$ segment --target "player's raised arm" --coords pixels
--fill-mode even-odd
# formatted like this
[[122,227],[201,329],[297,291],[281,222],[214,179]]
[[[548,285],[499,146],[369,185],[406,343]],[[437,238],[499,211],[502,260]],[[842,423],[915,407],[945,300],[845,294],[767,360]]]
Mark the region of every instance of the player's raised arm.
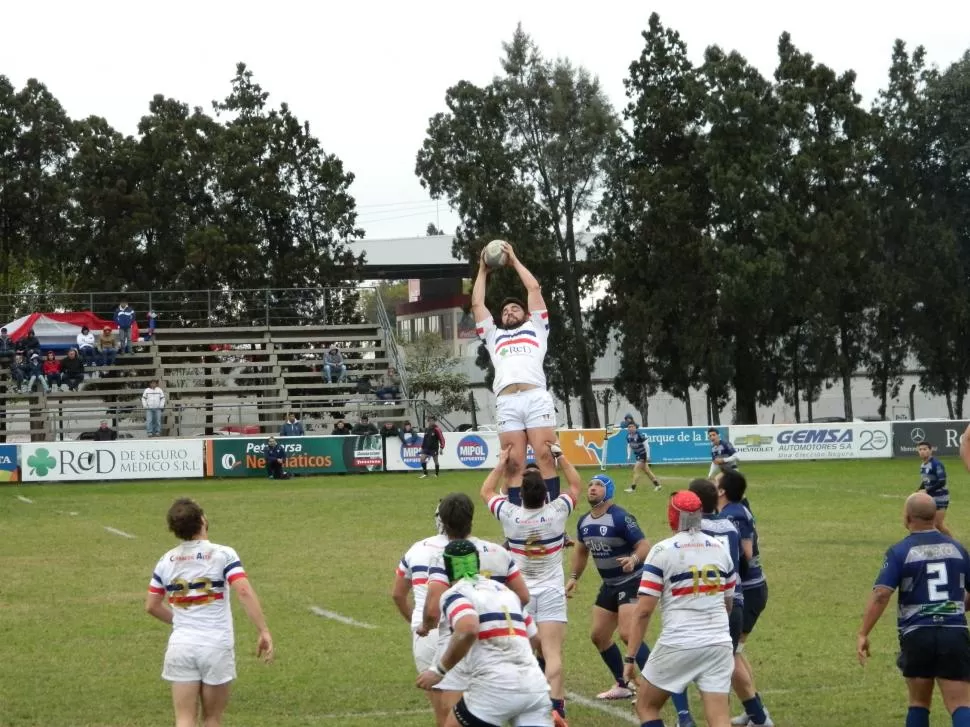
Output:
[[967,470],[970,471],[970,424],[968,426],[960,440],[960,456]]
[[486,298],[487,278],[489,270],[482,259],[480,258],[478,271],[473,285],[471,297],[471,304],[472,312],[475,318],[476,325],[480,327],[480,324],[487,321],[491,318],[491,314],[486,306]]
[[508,257],[508,265],[514,268],[527,292],[527,305],[530,312],[542,311],[546,310],[546,305],[542,295],[540,284],[533,274],[525,267],[517,257],[512,247],[509,243],[504,243],[504,249]]
[[[500,451],[496,465],[484,481],[480,491],[480,495],[484,503],[489,506],[493,498],[502,495],[501,486],[506,477],[509,457],[511,449],[511,444]],[[497,517],[497,513],[491,513]]]
[[578,472],[572,463],[565,457],[559,444],[555,442],[550,442],[549,445],[552,451],[554,461],[561,470],[566,479],[569,489],[569,495],[573,502],[573,508],[578,503],[582,492],[582,480]]

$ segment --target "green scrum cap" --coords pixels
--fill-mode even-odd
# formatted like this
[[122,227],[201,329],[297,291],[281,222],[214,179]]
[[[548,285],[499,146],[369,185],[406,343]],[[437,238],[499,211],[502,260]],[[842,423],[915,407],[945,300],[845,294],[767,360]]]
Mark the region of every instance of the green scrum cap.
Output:
[[449,582],[453,583],[464,578],[473,578],[479,574],[480,564],[478,551],[474,543],[464,539],[449,541],[444,550],[444,563]]

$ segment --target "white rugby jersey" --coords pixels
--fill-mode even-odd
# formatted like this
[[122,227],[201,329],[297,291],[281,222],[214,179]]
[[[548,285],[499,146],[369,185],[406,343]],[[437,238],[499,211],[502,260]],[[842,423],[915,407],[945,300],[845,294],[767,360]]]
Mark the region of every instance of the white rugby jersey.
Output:
[[506,495],[496,495],[488,501],[489,510],[501,523],[509,544],[509,549],[513,559],[521,571],[530,592],[543,588],[564,586],[562,561],[565,533],[565,523],[576,505],[569,493],[563,493],[553,501],[536,510],[531,510],[511,504]]
[[503,585],[479,575],[474,578],[461,580],[447,590],[441,597],[441,622],[439,626],[440,645],[448,642],[457,623],[463,618],[476,615],[479,621],[477,641],[461,662],[463,673],[467,674],[472,684],[479,684],[525,692],[548,690],[548,683],[534,656],[529,639],[538,632],[533,619],[526,613],[517,596]]
[[544,389],[548,388],[543,365],[547,350],[549,325],[548,318],[548,310],[532,311],[527,320],[519,327],[512,329],[497,328],[492,317],[477,323],[477,334],[486,344],[495,372],[492,391],[496,394],[506,387],[513,384],[531,384]]
[[[505,585],[517,577],[521,577],[521,572],[509,552],[499,545],[471,536],[466,539],[475,544],[479,554],[479,574],[484,577]],[[429,582],[437,582],[450,585],[444,565],[443,551],[434,557],[429,569]]]
[[733,593],[737,579],[730,553],[716,538],[699,532],[681,532],[656,544],[651,550],[643,566],[639,595],[658,596],[662,620],[662,629],[656,643],[681,648],[694,648],[731,642],[728,617],[723,596]]
[[238,555],[232,548],[205,540],[184,541],[166,553],[158,562],[152,574],[149,589],[151,593],[167,595],[167,600],[173,611],[173,623],[169,643],[204,645],[230,648],[234,647],[234,634],[230,603],[229,585],[246,575]]
[[423,613],[427,592],[429,569],[436,558],[440,558],[444,548],[449,541],[446,535],[437,535],[417,542],[412,545],[401,560],[397,569],[397,574],[410,581],[414,602],[411,624],[412,632],[419,628],[423,621]]

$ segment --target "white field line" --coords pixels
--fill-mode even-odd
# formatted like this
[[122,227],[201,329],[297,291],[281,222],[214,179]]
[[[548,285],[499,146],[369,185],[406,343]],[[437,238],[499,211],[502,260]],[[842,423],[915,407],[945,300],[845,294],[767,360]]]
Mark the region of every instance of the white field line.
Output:
[[29,504],[34,504],[33,500],[23,496],[18,495],[17,498],[20,501]]
[[[601,700],[591,699],[573,692],[566,692],[567,704],[571,701],[582,706],[602,712],[632,725],[641,725],[640,720],[636,717],[631,709],[622,709],[611,705]],[[629,703],[629,700],[620,700],[625,702]]]
[[119,536],[130,539],[135,539],[137,536],[109,526],[103,526],[104,530],[108,532]]
[[376,629],[376,626],[358,621],[352,618],[313,605],[309,610],[316,615],[346,624],[360,628],[369,629]]

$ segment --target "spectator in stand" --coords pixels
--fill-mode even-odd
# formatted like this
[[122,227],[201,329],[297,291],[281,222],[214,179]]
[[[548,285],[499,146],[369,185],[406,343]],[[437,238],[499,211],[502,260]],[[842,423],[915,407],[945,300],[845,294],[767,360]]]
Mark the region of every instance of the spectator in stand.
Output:
[[401,378],[394,367],[389,367],[387,373],[382,377],[381,386],[377,389],[376,394],[378,398],[384,401],[393,401],[400,397],[401,387]]
[[39,354],[33,353],[30,358],[27,368],[29,379],[27,386],[27,392],[33,392],[35,383],[40,383],[41,388],[45,394],[48,392],[48,385],[45,377],[43,371]]
[[410,446],[418,444],[421,440],[419,435],[413,428],[413,426],[410,421],[405,421],[402,427],[399,431],[399,436],[403,444]]
[[88,366],[95,365],[96,341],[95,337],[87,326],[83,326],[80,333],[76,336],[78,350],[85,365]]
[[109,366],[114,365],[118,350],[118,342],[110,327],[105,326],[101,334],[98,344],[98,348],[100,355],[100,361],[102,366]]
[[334,373],[338,374],[336,383],[342,383],[346,380],[347,368],[342,355],[336,347],[331,347],[325,355],[323,365],[325,377],[328,384],[334,383],[333,378]]
[[267,464],[267,468],[270,479],[287,479],[290,475],[284,469],[284,464],[286,457],[285,449],[274,437],[270,436],[267,441],[267,445],[264,452]]
[[62,383],[66,385],[70,391],[78,391],[80,386],[84,379],[85,370],[83,362],[79,357],[76,349],[70,349],[66,357],[61,360],[61,369]]
[[153,310],[148,313],[148,333],[146,339],[149,343],[155,341],[155,333],[157,325],[157,313]]
[[10,374],[15,386],[19,390],[23,390],[27,374],[27,367],[22,355],[17,352],[10,366]]
[[367,415],[360,418],[360,422],[353,427],[352,434],[359,436],[371,436],[378,435],[379,433],[377,426],[369,421]]
[[135,319],[135,311],[128,305],[127,301],[123,298],[114,315],[114,321],[118,324],[119,330],[119,353],[131,353],[131,327]]
[[16,351],[22,354],[27,358],[33,353],[37,353],[39,354],[41,346],[33,328],[31,328],[26,336],[16,343]]
[[42,365],[42,372],[50,389],[53,390],[61,386],[61,363],[56,359],[54,351],[48,351]]
[[108,422],[105,420],[101,420],[99,428],[94,432],[93,441],[115,441],[117,438],[117,432],[108,426]]
[[146,432],[149,437],[160,436],[161,432],[161,420],[166,401],[166,397],[164,391],[160,388],[158,379],[153,379],[145,390],[142,395],[142,405],[145,410],[146,416]]
[[290,412],[287,417],[287,419],[281,427],[280,432],[280,436],[303,436],[305,433],[303,425],[297,418],[294,412]]
[[14,343],[9,337],[7,329],[7,328],[0,328],[0,363],[4,364],[8,364],[12,362],[16,348]]
[[338,420],[335,425],[332,431],[332,435],[337,436],[343,436],[352,434],[350,427],[342,420]]
[[400,432],[396,425],[392,422],[384,422],[380,432],[383,440],[394,437],[400,437]]

